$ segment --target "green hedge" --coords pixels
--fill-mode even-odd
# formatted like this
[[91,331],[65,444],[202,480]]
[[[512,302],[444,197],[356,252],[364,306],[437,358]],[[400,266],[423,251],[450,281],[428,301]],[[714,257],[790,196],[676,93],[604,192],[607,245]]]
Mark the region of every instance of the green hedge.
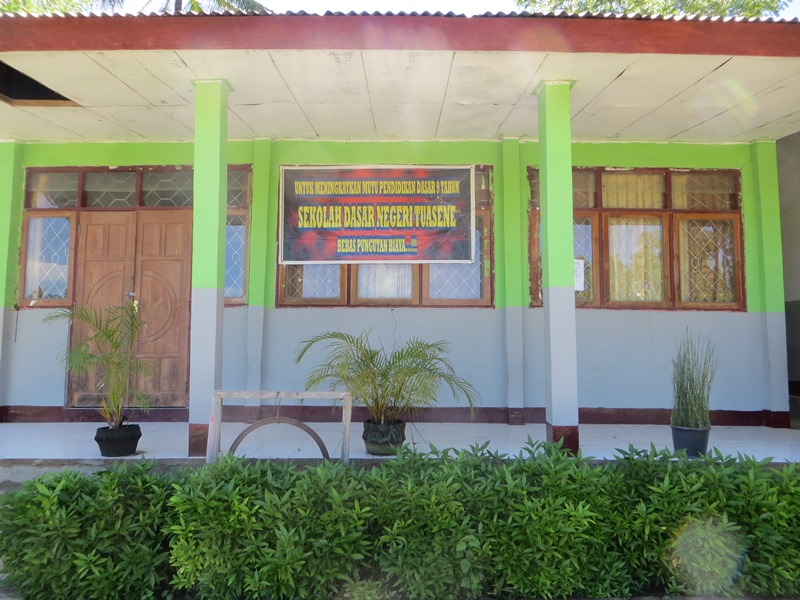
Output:
[[66,472],[35,480],[0,499],[0,552],[11,582],[26,599],[183,597],[209,599],[462,600],[496,598],[624,597],[648,594],[794,596],[800,594],[800,472],[795,464],[774,468],[751,458],[712,456],[693,461],[664,452],[629,449],[612,462],[593,464],[554,445],[531,443],[519,457],[508,459],[478,446],[467,452],[437,451],[425,455],[406,452],[370,471],[331,462],[302,470],[292,465],[227,458],[176,478],[153,474],[147,465],[120,466],[95,476]]
[[153,475],[150,464],[120,464],[93,477],[72,470],[42,477],[0,497],[0,552],[7,578],[24,599],[73,600],[77,598],[104,600],[169,597],[168,585],[172,572],[169,562],[169,543],[167,531],[171,486],[165,477]]

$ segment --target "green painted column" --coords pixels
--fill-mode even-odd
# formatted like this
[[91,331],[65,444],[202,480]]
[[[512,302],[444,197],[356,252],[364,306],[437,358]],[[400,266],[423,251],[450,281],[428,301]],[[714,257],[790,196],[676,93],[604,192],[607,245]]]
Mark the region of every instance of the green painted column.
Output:
[[259,140],[254,143],[252,198],[248,259],[248,294],[246,386],[248,390],[261,390],[264,340],[265,308],[274,306],[276,269],[273,252],[268,252],[269,247],[275,248],[275,227],[270,227],[270,216],[272,209],[269,193],[271,177],[272,140]]
[[786,425],[786,416],[789,409],[784,286],[777,161],[775,142],[757,142],[750,145],[750,151],[756,204],[752,202],[743,205],[743,220],[745,229],[747,277],[760,278],[761,286],[753,286],[755,293],[748,296],[749,312],[759,312],[763,315],[765,336],[765,367],[769,387],[765,392],[765,408],[768,412],[768,424]]
[[6,388],[8,363],[7,356],[8,348],[6,339],[11,331],[13,308],[16,302],[19,267],[18,252],[20,241],[23,200],[23,170],[21,160],[21,148],[17,143],[0,143],[0,406],[6,403],[7,390]]
[[502,195],[499,202],[501,214],[502,231],[498,232],[498,239],[502,241],[502,277],[497,278],[498,285],[503,286],[505,301],[506,386],[505,392],[508,411],[507,419],[509,424],[524,424],[524,360],[523,311],[527,305],[525,289],[527,278],[526,260],[527,254],[525,241],[526,209],[520,178],[521,161],[519,140],[506,138],[502,143],[502,160],[500,177],[502,178]]
[[225,233],[227,205],[227,98],[230,88],[226,80],[195,81],[194,197],[193,218],[191,315],[189,427],[189,455],[205,455],[211,411],[212,392],[221,387],[223,326]]
[[24,177],[21,162],[21,147],[14,142],[0,143],[0,300],[2,308],[7,309],[12,308],[16,302],[18,273],[18,253],[21,231]]
[[545,318],[546,420],[548,441],[563,439],[565,447],[577,451],[579,445],[578,424],[577,357],[574,275],[572,178],[572,148],[570,118],[570,82],[546,82],[541,83],[537,89],[538,101],[541,202],[541,243],[543,274],[543,299]]

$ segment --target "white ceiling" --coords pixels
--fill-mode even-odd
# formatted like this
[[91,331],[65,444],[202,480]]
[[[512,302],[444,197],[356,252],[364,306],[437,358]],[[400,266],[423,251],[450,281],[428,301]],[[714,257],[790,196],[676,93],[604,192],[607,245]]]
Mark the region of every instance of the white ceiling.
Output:
[[370,140],[427,140],[531,138],[538,137],[536,87],[543,79],[572,80],[572,133],[575,140],[720,141],[747,141],[779,138],[800,131],[800,58],[767,58],[695,55],[363,50],[185,50],[177,51],[45,52],[0,52],[0,60],[81,105],[77,107],[13,107],[0,102],[0,140],[35,141],[149,141],[192,140],[194,80],[226,78],[234,88],[229,98],[229,138],[234,139],[273,138]]

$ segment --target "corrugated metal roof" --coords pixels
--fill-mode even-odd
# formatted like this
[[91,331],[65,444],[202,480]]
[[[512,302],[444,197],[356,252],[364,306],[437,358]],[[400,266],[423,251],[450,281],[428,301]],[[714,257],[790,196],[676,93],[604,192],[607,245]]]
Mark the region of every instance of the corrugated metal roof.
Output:
[[465,19],[484,18],[553,18],[676,21],[709,22],[754,22],[777,23],[800,23],[800,18],[785,19],[777,17],[732,17],[697,15],[651,15],[639,13],[592,13],[588,12],[572,13],[566,11],[546,12],[488,12],[471,16],[452,12],[354,12],[327,11],[322,15],[300,11],[291,11],[276,13],[265,7],[258,10],[217,10],[202,12],[193,11],[181,13],[160,12],[114,13],[103,11],[89,11],[60,13],[52,12],[37,14],[0,12],[0,18],[128,18],[141,17],[182,18],[212,16],[290,16],[297,17],[318,16],[373,17],[440,17]]

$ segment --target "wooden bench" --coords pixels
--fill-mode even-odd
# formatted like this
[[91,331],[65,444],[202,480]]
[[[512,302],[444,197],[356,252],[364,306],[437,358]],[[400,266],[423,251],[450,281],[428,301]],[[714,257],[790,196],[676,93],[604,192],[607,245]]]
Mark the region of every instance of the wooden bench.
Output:
[[[206,463],[212,463],[216,461],[220,453],[222,417],[222,408],[225,400],[233,399],[244,400],[275,400],[279,407],[282,400],[303,400],[307,399],[341,401],[343,405],[342,418],[342,435],[341,460],[345,463],[349,463],[350,427],[352,412],[352,399],[349,393],[343,392],[280,392],[258,391],[220,391],[213,392],[212,399],[212,409],[209,425],[209,435],[206,458]],[[324,458],[331,458],[323,441],[315,431],[305,423],[291,418],[276,416],[258,420],[245,428],[236,438],[229,449],[229,453],[234,453],[244,438],[255,430],[267,425],[276,423],[287,424],[297,427],[309,434],[318,446]]]

